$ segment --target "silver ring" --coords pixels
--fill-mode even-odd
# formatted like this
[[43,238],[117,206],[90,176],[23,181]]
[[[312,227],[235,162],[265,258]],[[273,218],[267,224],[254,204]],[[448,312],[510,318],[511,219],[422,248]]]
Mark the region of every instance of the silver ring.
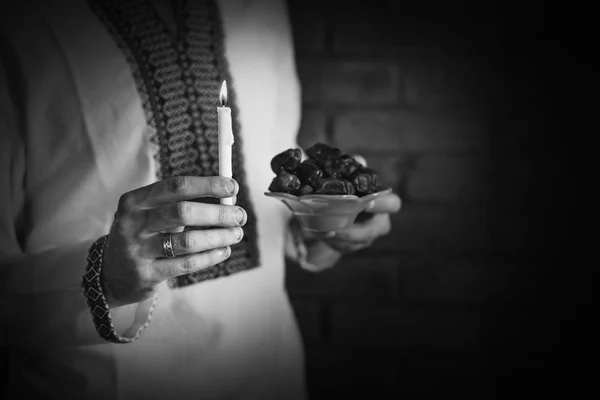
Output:
[[173,249],[172,240],[172,234],[170,233],[163,233],[163,250],[166,258],[172,258],[176,257],[176,256]]

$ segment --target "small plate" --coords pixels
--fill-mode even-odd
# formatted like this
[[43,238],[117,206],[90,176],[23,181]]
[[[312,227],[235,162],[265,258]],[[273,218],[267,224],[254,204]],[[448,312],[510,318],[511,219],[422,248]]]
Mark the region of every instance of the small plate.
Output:
[[291,194],[275,192],[265,192],[266,196],[278,199],[284,203],[293,213],[299,220],[302,226],[309,231],[318,232],[327,232],[343,230],[347,228],[353,224],[358,214],[365,210],[369,202],[374,199],[392,192],[392,188],[381,188],[377,192],[361,197],[354,195],[325,195],[313,194],[301,196],[296,196]]

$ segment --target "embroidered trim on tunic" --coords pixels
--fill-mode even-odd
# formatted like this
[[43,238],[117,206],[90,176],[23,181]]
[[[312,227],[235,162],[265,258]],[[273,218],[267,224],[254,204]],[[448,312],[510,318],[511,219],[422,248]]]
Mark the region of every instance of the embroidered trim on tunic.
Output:
[[[179,36],[175,39],[170,36],[166,26],[148,0],[108,1],[88,0],[92,9],[111,34],[128,61],[142,102],[147,123],[147,134],[153,147],[158,180],[183,175],[210,176],[218,175],[218,128],[216,108],[218,104],[221,81],[228,80],[228,106],[232,108],[233,128],[235,143],[232,150],[233,176],[241,186],[236,203],[248,212],[248,221],[244,228],[245,233],[241,242],[231,247],[232,251],[229,259],[213,267],[170,280],[171,287],[180,287],[250,269],[259,265],[256,219],[248,193],[243,156],[241,151],[242,141],[234,85],[225,56],[224,37],[218,7],[214,1],[189,1],[177,2],[183,8],[177,13]],[[214,202],[219,199],[198,199],[203,202]]]
[[138,339],[143,331],[147,328],[151,321],[153,312],[157,303],[158,295],[154,295],[145,323],[139,327],[134,336],[130,338],[118,335],[113,324],[109,306],[105,297],[101,282],[101,277],[103,262],[104,249],[108,240],[108,234],[96,240],[90,248],[88,252],[87,265],[83,276],[81,285],[84,291],[86,302],[91,312],[94,324],[97,331],[102,338],[113,343],[130,343]]

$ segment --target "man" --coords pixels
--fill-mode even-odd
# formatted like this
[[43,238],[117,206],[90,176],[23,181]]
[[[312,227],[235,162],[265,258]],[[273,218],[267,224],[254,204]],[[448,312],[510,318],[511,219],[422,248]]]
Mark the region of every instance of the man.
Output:
[[[284,249],[290,238],[289,213],[282,205],[263,195],[273,176],[268,167],[271,156],[294,146],[299,122],[300,99],[285,4],[271,1],[202,2],[102,1],[67,0],[59,2],[25,2],[16,10],[3,12],[0,105],[2,207],[0,211],[2,343],[11,348],[11,397],[110,398],[304,399],[302,344],[284,288]],[[399,210],[399,199],[391,194],[373,205],[374,218],[329,238],[307,240],[308,258],[303,264],[317,270],[333,266],[342,253],[361,249],[389,230],[389,213]],[[234,181],[218,177],[216,145],[216,105],[221,80],[229,83],[234,119]],[[210,199],[235,196],[237,205],[220,205]]]

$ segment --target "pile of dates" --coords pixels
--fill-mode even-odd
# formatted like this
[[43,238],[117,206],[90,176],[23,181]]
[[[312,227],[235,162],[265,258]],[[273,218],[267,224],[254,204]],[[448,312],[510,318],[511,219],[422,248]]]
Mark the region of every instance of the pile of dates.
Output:
[[277,176],[273,179],[269,187],[269,191],[287,193],[299,196],[311,194],[332,195],[356,195],[360,197],[377,191],[378,183],[378,175],[374,170],[363,166],[351,156],[343,153],[340,149],[321,143],[317,143],[304,150],[309,158],[302,161],[302,153],[300,149],[289,149],[275,156],[271,161],[271,168]]

